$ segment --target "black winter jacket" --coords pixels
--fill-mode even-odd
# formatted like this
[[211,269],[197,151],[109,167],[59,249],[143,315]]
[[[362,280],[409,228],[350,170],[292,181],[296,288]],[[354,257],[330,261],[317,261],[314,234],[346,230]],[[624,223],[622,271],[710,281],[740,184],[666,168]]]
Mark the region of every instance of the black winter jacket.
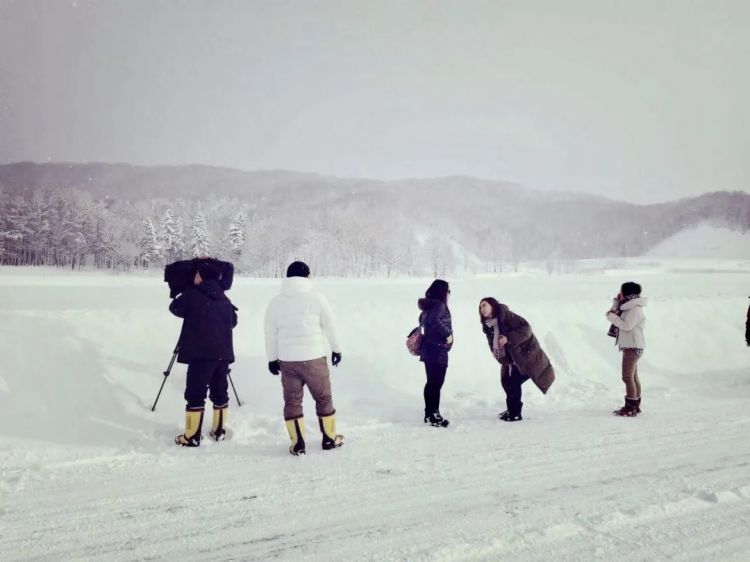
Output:
[[420,361],[427,363],[435,363],[448,366],[448,353],[452,346],[446,343],[446,339],[453,334],[450,310],[441,300],[430,298],[422,298],[418,300],[418,307],[423,311],[420,316],[420,321],[424,328],[424,335],[422,339],[420,354]]
[[178,362],[183,363],[206,360],[225,360],[230,363],[234,362],[232,330],[237,323],[236,309],[215,280],[205,280],[200,284],[185,291],[171,302],[169,309],[174,315],[184,319],[179,341]]

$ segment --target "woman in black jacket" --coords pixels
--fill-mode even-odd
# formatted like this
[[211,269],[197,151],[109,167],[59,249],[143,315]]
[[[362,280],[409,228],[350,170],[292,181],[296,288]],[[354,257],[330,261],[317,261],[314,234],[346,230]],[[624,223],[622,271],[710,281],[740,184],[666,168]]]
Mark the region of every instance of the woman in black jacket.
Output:
[[481,300],[479,304],[479,313],[481,325],[493,355],[501,365],[501,383],[506,395],[507,410],[497,415],[500,420],[510,422],[522,420],[522,384],[530,378],[545,395],[555,378],[552,365],[540,345],[527,321],[493,298],[488,297]]
[[418,299],[418,306],[422,312],[420,316],[420,323],[423,328],[423,335],[420,350],[420,359],[425,365],[426,376],[427,380],[424,390],[425,413],[424,422],[436,427],[448,427],[449,421],[443,418],[439,412],[440,400],[440,393],[444,382],[448,364],[448,354],[453,342],[451,315],[447,305],[450,292],[448,282],[436,278],[425,293],[425,298]]

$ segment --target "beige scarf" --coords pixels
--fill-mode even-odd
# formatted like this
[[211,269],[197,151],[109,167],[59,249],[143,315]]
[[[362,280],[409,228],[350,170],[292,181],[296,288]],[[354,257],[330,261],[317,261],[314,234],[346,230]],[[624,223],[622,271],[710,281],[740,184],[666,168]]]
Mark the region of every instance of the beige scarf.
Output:
[[493,318],[485,320],[485,325],[493,329],[493,341],[492,348],[493,354],[499,362],[505,355],[504,346],[502,347],[498,346],[499,336],[499,332],[497,318]]

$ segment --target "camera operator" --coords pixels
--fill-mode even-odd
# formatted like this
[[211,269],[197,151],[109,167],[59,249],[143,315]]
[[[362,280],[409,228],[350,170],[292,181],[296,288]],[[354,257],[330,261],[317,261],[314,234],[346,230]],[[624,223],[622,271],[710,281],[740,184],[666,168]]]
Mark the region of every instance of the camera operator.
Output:
[[201,433],[207,388],[213,405],[213,422],[210,436],[219,442],[226,436],[226,425],[228,410],[228,377],[229,366],[234,360],[232,330],[237,324],[236,308],[226,296],[218,281],[222,271],[213,263],[207,261],[198,263],[192,285],[173,300],[169,308],[174,315],[184,319],[180,336],[177,361],[188,365],[185,391],[186,407],[185,432],[175,437],[175,443],[183,446],[196,447],[200,445]]

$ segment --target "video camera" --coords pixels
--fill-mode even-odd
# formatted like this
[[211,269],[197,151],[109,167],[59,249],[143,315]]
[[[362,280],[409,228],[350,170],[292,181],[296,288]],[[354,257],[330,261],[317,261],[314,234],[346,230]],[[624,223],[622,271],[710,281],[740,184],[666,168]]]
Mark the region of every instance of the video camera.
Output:
[[230,290],[233,280],[234,267],[232,263],[218,260],[214,258],[195,258],[190,260],[183,260],[172,263],[166,266],[164,272],[164,281],[168,284],[170,291],[170,298],[174,298],[186,290],[194,286],[194,280],[196,272],[201,264],[208,262],[214,267],[220,271],[220,276],[218,282],[224,291]]

